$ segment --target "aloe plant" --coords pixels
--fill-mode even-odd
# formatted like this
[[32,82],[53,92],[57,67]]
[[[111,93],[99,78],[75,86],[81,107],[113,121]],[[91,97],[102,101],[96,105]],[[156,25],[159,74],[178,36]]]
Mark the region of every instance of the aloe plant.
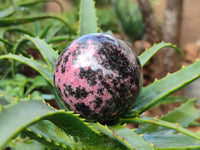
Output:
[[[4,91],[0,91],[0,149],[33,149],[42,150],[47,149],[51,150],[58,149],[95,149],[99,150],[104,149],[115,149],[123,150],[127,149],[146,150],[162,150],[166,149],[183,150],[189,149],[194,150],[200,149],[200,133],[191,131],[186,128],[200,117],[200,110],[197,105],[197,100],[178,97],[174,98],[168,97],[174,92],[200,77],[200,60],[186,67],[182,67],[180,70],[152,83],[148,86],[143,88],[132,108],[112,125],[107,125],[88,121],[68,109],[57,95],[54,89],[53,78],[53,70],[55,62],[59,55],[54,48],[45,41],[39,38],[25,35],[13,46],[12,54],[5,54],[0,56],[0,60],[15,60],[25,64],[31,67],[45,78],[52,90],[60,107],[58,110],[54,108],[44,101],[36,99],[21,99],[13,97]],[[82,0],[81,3],[80,35],[97,32],[96,19],[94,19],[95,13],[95,8],[92,0]],[[185,101],[182,105],[160,118],[141,115],[146,111],[164,102],[171,102],[176,99],[179,101]],[[143,52],[139,57],[140,61],[143,67],[155,53],[165,47],[171,47],[180,51],[176,46],[169,43],[161,42]],[[30,44],[36,48],[43,58],[43,61],[35,59],[26,54],[22,48],[25,43]],[[126,126],[127,123],[137,123],[139,128],[129,129]],[[91,27],[86,29],[88,23]],[[91,18],[86,17],[89,13]],[[13,66],[17,65],[14,62]]]

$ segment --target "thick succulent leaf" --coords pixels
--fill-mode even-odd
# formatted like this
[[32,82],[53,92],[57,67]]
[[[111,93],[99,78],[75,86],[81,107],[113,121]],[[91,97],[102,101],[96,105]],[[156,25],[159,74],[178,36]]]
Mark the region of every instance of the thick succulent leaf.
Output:
[[166,97],[162,99],[159,101],[158,102],[154,107],[156,107],[160,105],[173,103],[177,103],[184,102],[188,101],[188,98],[181,96],[170,96]]
[[65,35],[60,35],[62,36],[57,36],[48,41],[48,43],[51,43],[64,41],[76,38],[71,36]]
[[15,13],[16,9],[12,6],[10,7],[0,11],[0,18],[8,17],[9,16]]
[[118,126],[120,125],[110,127],[101,125],[101,124],[96,123],[98,124],[90,124],[93,128],[102,133],[113,139],[117,140],[118,141],[129,149],[142,150],[153,150],[152,146],[145,141],[140,135],[138,135],[133,131],[129,129],[124,126]]
[[34,139],[40,142],[41,143],[46,144],[53,147],[57,148],[64,147],[62,148],[67,148],[67,146],[74,147],[72,148],[77,148],[82,146],[82,143],[79,141],[75,141],[72,136],[68,136],[67,134],[54,124],[51,122],[47,120],[41,120],[35,124],[31,125],[27,130],[23,131],[22,135],[26,137],[31,137],[29,138]]
[[81,0],[80,11],[80,36],[91,33],[96,33],[97,31],[97,22],[95,9],[94,2],[93,0]]
[[150,48],[146,50],[139,56],[139,60],[140,60],[142,66],[144,66],[151,58],[152,57],[154,56],[156,52],[157,52],[163,48],[168,47],[174,48],[176,50],[180,53],[182,52],[175,46],[177,45],[172,45],[171,43],[161,42],[162,43],[155,44]]
[[10,28],[5,28],[4,34],[3,34],[4,36],[6,32],[18,32],[32,36],[34,36],[34,34],[26,30],[19,28],[12,28],[8,27]]
[[23,37],[23,38],[19,40],[15,49],[15,54],[17,54],[23,44],[28,41],[31,41],[35,46],[41,54],[48,65],[51,71],[53,72],[53,71],[55,64],[55,63],[58,58],[58,53],[49,45],[43,40],[41,40],[41,39],[28,36],[27,36]]
[[165,77],[159,80],[155,80],[155,82],[148,86],[142,89],[142,90],[136,101],[133,106],[131,110],[131,112],[129,112],[129,116],[137,114],[140,114],[154,106],[160,100],[166,97],[172,93],[185,86],[200,77],[200,60],[198,60],[190,66],[184,67],[178,71],[172,74],[169,74]]
[[58,20],[62,22],[71,30],[71,26],[70,26],[65,18],[61,16],[49,15],[45,14],[47,15],[41,15],[29,17],[16,18],[12,18],[0,19],[1,28],[2,27],[7,26],[11,26],[23,24],[36,21],[37,20],[50,19],[54,19]]
[[145,123],[161,126],[169,128],[177,131],[178,132],[179,132],[194,138],[198,140],[200,140],[200,135],[198,135],[198,134],[188,130],[182,127],[181,127],[179,123],[173,123],[166,121],[155,118],[140,116],[142,117],[129,118],[131,119],[127,118],[129,119],[121,119],[121,122],[134,123]]
[[113,127],[110,128],[114,131],[112,132],[114,132],[119,136],[123,138],[128,143],[136,150],[153,150],[153,149],[152,145],[151,145],[145,141],[142,137],[142,135],[137,135],[139,134],[134,133],[134,131],[129,129],[125,126],[117,126],[117,125]]
[[11,59],[19,61],[31,67],[38,72],[53,86],[54,86],[53,81],[53,74],[49,68],[48,69],[47,65],[40,63],[35,60],[27,58],[23,56],[11,54],[6,54],[8,55],[4,55],[0,56],[0,59]]
[[[159,119],[166,121],[174,123],[177,123],[181,125],[179,126],[186,127],[192,122],[200,117],[200,109],[199,109],[195,106],[197,105],[197,101],[195,98],[194,100],[190,100],[183,104],[179,107],[175,109],[176,110],[170,112],[166,115],[163,116]],[[143,133],[149,134],[168,133],[174,131],[162,126],[150,125],[145,125],[145,126],[137,128],[136,131],[136,133],[140,134]]]
[[0,91],[0,105],[5,106],[3,105],[7,105],[15,101],[17,99],[13,97],[5,92],[1,90]]
[[63,10],[63,5],[59,2],[61,1],[55,0],[30,0],[32,1],[27,1],[19,3],[18,5],[22,7],[23,6],[30,6],[43,2],[53,2],[57,3],[61,10],[62,13],[64,9]]
[[[117,142],[102,135],[94,130],[90,127],[81,119],[77,115],[70,111],[66,112],[62,110],[56,110],[42,102],[38,100],[29,100],[27,101],[20,101],[14,104],[8,105],[2,108],[0,114],[0,149],[7,145],[10,140],[20,133],[29,126],[42,120],[48,120],[55,124],[55,125],[63,130],[67,135],[72,137],[71,141],[79,141],[84,144],[81,146],[90,149],[103,149],[105,148],[110,149],[115,149],[119,147],[119,149],[123,150],[124,146]],[[38,135],[38,137],[50,137],[50,135],[45,135],[48,134],[43,132],[45,131],[41,131]],[[59,144],[57,141],[54,141],[58,146]],[[65,146],[71,148],[71,145],[67,145]],[[61,148],[64,146],[61,144]],[[31,131],[34,132],[34,130]]]
[[[57,26],[53,26],[47,30],[46,36],[44,38],[46,42],[50,42],[48,41],[51,40],[54,36],[55,38],[55,36],[63,27],[59,25]],[[70,36],[71,36],[71,35],[70,34]]]
[[14,47],[14,45],[8,41],[4,39],[0,38],[0,42],[2,42],[7,45],[11,47]]
[[9,149],[14,150],[46,150],[44,149],[50,150],[54,150],[52,149],[48,146],[41,143],[35,140],[27,138],[22,138],[18,137],[16,138],[9,142],[10,143],[6,146],[5,150]]
[[152,143],[153,144],[155,149],[158,150],[199,150],[200,148],[200,141],[197,140],[188,136],[181,134],[176,135],[172,134],[166,135],[148,135],[144,134],[143,137],[148,143]]

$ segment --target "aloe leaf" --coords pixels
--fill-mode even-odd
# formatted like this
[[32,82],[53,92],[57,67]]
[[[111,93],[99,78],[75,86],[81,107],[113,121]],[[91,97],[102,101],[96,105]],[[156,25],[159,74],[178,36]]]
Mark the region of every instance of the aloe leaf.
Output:
[[126,126],[117,126],[117,125],[110,128],[119,136],[123,138],[127,142],[136,150],[153,150],[153,146],[146,142],[142,137],[142,135],[139,135],[133,132],[135,131],[133,130],[128,129]]
[[9,16],[15,13],[16,9],[12,6],[10,7],[0,11],[0,18],[4,18]]
[[2,42],[7,45],[11,47],[14,47],[14,45],[8,41],[1,38],[0,37],[0,42]]
[[54,25],[50,25],[48,26],[44,29],[43,30],[40,34],[39,37],[42,39],[44,39],[47,35],[50,30],[53,26]]
[[62,41],[71,40],[73,37],[73,39],[76,38],[71,36],[65,35],[59,35],[61,36],[57,36],[49,40],[48,43],[61,42]]
[[106,135],[111,138],[116,140],[125,146],[129,149],[142,150],[153,150],[152,146],[145,141],[140,135],[138,135],[131,130],[127,128],[124,126],[120,126],[118,125],[110,127],[101,125],[102,124],[96,123],[98,124],[90,124],[93,128],[102,133]]
[[23,131],[22,135],[26,137],[27,136],[40,142],[41,143],[50,145],[53,147],[57,148],[64,147],[62,148],[67,148],[66,144],[67,145],[70,145],[70,147],[77,148],[82,146],[82,144],[80,141],[76,141],[70,136],[69,136],[63,131],[54,124],[51,122],[47,120],[41,120],[35,124],[31,125],[27,130]]
[[[170,112],[166,115],[163,116],[159,119],[166,121],[174,123],[177,123],[181,125],[179,126],[186,127],[192,122],[200,117],[200,109],[197,109],[195,105],[197,105],[197,99],[193,99],[195,100],[190,100],[183,104],[181,106]],[[172,131],[167,128],[159,126],[151,125],[145,125],[145,126],[137,128],[136,131],[136,133],[141,134],[141,133],[152,134],[162,133],[167,133],[171,131]]]
[[[102,149],[116,149],[119,145],[119,149],[123,150],[124,148],[114,141],[98,133],[84,122],[77,115],[70,111],[66,112],[62,110],[57,110],[47,105],[43,102],[38,100],[28,100],[24,101],[20,101],[14,104],[8,105],[2,108],[0,114],[0,149],[4,148],[11,139],[20,133],[29,126],[42,120],[48,120],[55,124],[56,126],[60,128],[68,135],[72,137],[75,141],[79,141],[84,144],[82,146],[86,148],[89,147],[89,149]],[[67,145],[65,146],[71,148],[71,145]]]
[[[7,54],[8,52],[8,51],[5,46],[4,43],[5,42],[0,42],[0,50],[1,48],[0,54]],[[0,30],[0,39],[3,39],[4,41],[4,33],[5,29],[4,28]]]
[[0,59],[11,59],[19,61],[31,67],[38,72],[53,86],[54,86],[53,81],[53,74],[49,68],[47,66],[32,59],[27,58],[23,56],[11,54],[6,54],[8,55],[2,55],[1,54]]
[[148,135],[144,134],[143,137],[148,143],[152,143],[154,146],[155,150],[199,150],[200,148],[200,141],[197,140],[188,136],[181,134],[176,135],[172,134],[166,135]]
[[41,15],[30,17],[14,18],[0,19],[1,28],[2,27],[7,26],[11,26],[23,24],[36,21],[36,20],[51,19],[55,19],[60,21],[64,23],[69,29],[70,30],[71,30],[71,26],[70,26],[65,18],[61,16],[51,15],[47,14],[45,15]]
[[61,10],[62,13],[64,9],[61,3],[57,0],[31,0],[33,1],[28,1],[19,3],[18,5],[22,7],[23,6],[30,6],[34,5],[38,3],[45,2],[53,2],[57,3]]
[[61,26],[52,26],[49,30],[47,34],[46,33],[45,41],[48,42],[49,42],[49,40],[53,38],[63,27]]
[[6,28],[4,33],[5,35],[5,32],[18,32],[30,35],[30,36],[34,36],[35,35],[30,32],[26,30],[19,28]]
[[200,140],[200,135],[197,134],[182,127],[181,127],[179,123],[173,123],[166,121],[158,119],[154,117],[155,118],[141,116],[141,117],[132,118],[122,119],[121,120],[122,124],[123,122],[132,123],[146,123],[150,124],[157,125],[169,128],[177,131],[178,132],[179,132],[194,138],[198,140]]
[[41,54],[48,65],[51,71],[53,72],[54,66],[56,61],[58,57],[58,53],[49,45],[45,42],[42,40],[38,38],[34,38],[29,36],[26,36],[24,37],[18,42],[16,47],[15,48],[15,53],[17,54],[21,47],[21,45],[22,45],[27,41],[31,41],[36,47]]
[[19,137],[17,137],[10,142],[9,143],[6,147],[5,150],[7,149],[20,150],[45,150],[43,149],[54,150],[50,148],[50,146],[45,145],[35,140],[27,138],[22,138],[18,136]]
[[10,95],[5,92],[1,90],[0,91],[0,105],[4,105],[2,106],[7,105],[15,101],[16,99]]
[[150,60],[152,56],[154,56],[156,52],[157,52],[163,48],[168,47],[174,48],[176,50],[180,53],[181,53],[181,50],[176,47],[176,45],[172,45],[171,43],[161,42],[162,43],[155,44],[150,48],[144,51],[139,57],[140,62],[143,67],[149,60]]
[[80,36],[91,33],[97,33],[97,22],[95,9],[94,2],[93,0],[81,0],[80,11],[80,19],[79,17],[80,21]]
[[188,98],[181,96],[170,96],[166,97],[162,99],[159,101],[158,102],[154,107],[156,107],[160,105],[172,103],[177,103],[184,102],[188,101]]
[[148,86],[142,89],[142,90],[139,96],[133,106],[131,112],[128,112],[131,114],[132,112],[132,115],[136,114],[140,114],[154,106],[158,101],[166,97],[172,93],[185,86],[200,77],[200,60],[198,60],[190,66],[184,67],[178,71],[172,74],[169,74],[165,77],[159,80],[155,80],[155,82]]

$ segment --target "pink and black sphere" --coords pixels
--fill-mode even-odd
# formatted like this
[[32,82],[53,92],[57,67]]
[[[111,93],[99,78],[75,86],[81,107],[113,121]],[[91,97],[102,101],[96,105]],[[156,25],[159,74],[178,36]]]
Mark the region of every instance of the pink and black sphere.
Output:
[[115,38],[107,34],[100,33],[91,34],[85,35],[71,42],[61,54],[56,63],[54,71],[54,82],[56,90],[58,94],[69,108],[83,117],[90,120],[98,121],[104,123],[112,121],[120,117],[132,106],[140,91],[142,86],[142,71],[140,63],[135,53],[130,46],[123,41]]

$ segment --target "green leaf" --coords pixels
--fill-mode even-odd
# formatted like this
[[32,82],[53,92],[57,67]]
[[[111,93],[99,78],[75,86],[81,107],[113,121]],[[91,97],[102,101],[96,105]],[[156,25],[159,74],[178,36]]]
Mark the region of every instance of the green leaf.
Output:
[[62,36],[57,36],[48,41],[48,43],[51,43],[64,41],[72,39],[76,38],[75,37],[66,35],[60,35]]
[[156,107],[160,105],[174,103],[186,102],[188,99],[188,98],[181,96],[170,96],[166,97],[158,101],[158,103],[153,107]]
[[116,140],[125,146],[129,149],[142,150],[153,150],[152,146],[147,143],[142,137],[138,135],[131,130],[129,129],[124,126],[115,126],[111,127],[100,125],[102,124],[96,123],[98,124],[90,124],[93,128],[102,133],[106,135],[111,138]]
[[10,7],[0,11],[0,18],[8,17],[9,16],[15,13],[16,10],[15,9],[13,6]]
[[0,91],[0,108],[2,104],[3,106],[6,105],[7,105],[15,101],[16,99],[10,95],[5,92],[1,90]]
[[8,26],[18,25],[28,23],[33,22],[37,20],[50,19],[55,19],[60,21],[64,23],[69,29],[70,30],[72,30],[70,25],[69,25],[67,21],[64,17],[60,16],[53,15],[49,15],[45,14],[47,15],[41,15],[29,17],[16,18],[12,18],[0,19],[0,21],[1,27]]
[[83,146],[81,145],[83,144],[79,141],[75,141],[73,137],[68,135],[54,124],[51,122],[47,120],[41,120],[35,124],[30,126],[27,130],[23,131],[22,135],[26,137],[27,136],[31,138],[32,139],[34,139],[41,143],[45,144],[50,145],[53,147],[57,148],[64,147],[62,148],[67,148],[66,144],[67,145],[71,147],[76,148]]
[[62,13],[64,9],[63,10],[63,5],[57,0],[31,0],[33,1],[28,1],[19,3],[18,5],[22,7],[23,6],[30,6],[34,5],[38,3],[45,2],[53,2],[57,3],[61,10]]
[[117,135],[121,137],[128,143],[136,150],[153,150],[153,149],[152,145],[151,145],[145,141],[142,137],[142,135],[139,135],[133,132],[135,131],[133,130],[128,129],[126,126],[119,126],[115,125],[117,126],[111,127],[111,128]]
[[[4,148],[10,140],[16,136],[29,126],[42,120],[48,120],[55,124],[55,125],[63,130],[67,135],[72,137],[75,141],[79,141],[84,144],[81,146],[86,148],[85,149],[97,149],[101,150],[106,148],[111,150],[119,148],[117,149],[123,150],[124,148],[122,145],[115,141],[104,136],[97,132],[87,125],[87,123],[83,122],[83,119],[80,119],[77,115],[70,111],[66,112],[62,110],[56,110],[42,102],[38,100],[28,100],[24,101],[20,101],[14,104],[8,105],[2,108],[0,112],[0,149]],[[43,133],[46,131],[41,131],[38,135],[38,137],[43,136],[47,138],[53,135],[48,133]],[[67,147],[71,147],[71,145],[66,145]],[[59,146],[63,147],[63,144]],[[37,130],[32,130],[33,132]],[[36,134],[40,131],[37,131]]]
[[182,69],[172,74],[169,74],[165,77],[159,80],[155,80],[155,82],[148,86],[142,89],[142,90],[139,96],[133,106],[131,112],[128,112],[131,114],[132,112],[132,115],[136,114],[140,114],[154,106],[158,101],[166,97],[172,93],[185,86],[200,77],[200,60],[197,60],[196,62],[191,65],[186,67],[182,67]]
[[48,65],[51,71],[53,72],[53,71],[55,64],[55,63],[58,58],[58,53],[49,45],[45,42],[42,40],[38,38],[34,38],[29,36],[26,36],[19,40],[19,43],[18,41],[17,45],[15,49],[15,54],[17,54],[23,44],[28,41],[31,41],[36,47],[41,54]]
[[141,63],[142,67],[143,66],[150,60],[152,56],[154,56],[156,52],[157,52],[163,48],[168,47],[174,48],[176,50],[180,53],[181,53],[180,49],[177,48],[176,45],[172,45],[171,43],[160,42],[162,43],[155,44],[151,47],[143,52],[139,57],[139,59]]
[[94,2],[93,0],[81,0],[80,11],[80,36],[91,33],[97,33],[97,22],[95,9]]
[[161,126],[169,128],[177,131],[184,134],[194,138],[198,140],[200,140],[200,135],[197,134],[182,127],[181,127],[179,123],[173,123],[158,119],[154,117],[155,118],[141,116],[141,117],[132,118],[128,119],[121,119],[122,124],[123,122],[132,123],[145,123]]
[[0,59],[11,59],[19,61],[31,67],[38,72],[53,86],[54,86],[53,81],[53,74],[49,68],[47,66],[32,59],[27,58],[23,56],[11,54],[6,54],[8,55],[4,55],[0,56]]
[[49,146],[43,144],[37,141],[32,139],[26,138],[16,137],[18,138],[13,139],[6,147],[5,150],[6,150],[7,147],[7,149],[16,150],[43,150],[47,148],[48,148],[48,150],[53,150],[54,149],[49,149],[49,147]]
[[154,146],[155,150],[199,150],[200,148],[200,141],[197,140],[188,136],[182,134],[174,135],[173,134],[167,135],[148,135],[144,134],[143,137],[148,143],[152,143]]
[[[159,119],[166,121],[174,123],[177,123],[181,125],[179,126],[186,127],[192,122],[200,117],[200,109],[197,109],[195,105],[197,105],[197,99],[193,99],[195,100],[191,100],[187,101],[187,102],[166,115],[163,116]],[[145,125],[145,126],[137,128],[136,131],[136,133],[140,134],[143,133],[149,134],[168,133],[173,130],[169,130],[169,128],[164,127],[160,126],[150,125]]]
[[4,34],[4,36],[6,32],[19,32],[25,34],[27,34],[31,36],[34,36],[34,34],[26,30],[19,28],[14,28],[8,27],[10,28],[5,28]]
[[7,45],[11,47],[14,47],[14,45],[8,41],[4,39],[0,38],[0,42],[2,42]]
[[[59,25],[60,26],[52,26],[50,29],[49,27],[49,31],[48,29],[45,37],[45,41],[48,42],[50,41],[48,40],[51,40],[63,27]],[[71,35],[70,34],[70,36],[71,36]]]

